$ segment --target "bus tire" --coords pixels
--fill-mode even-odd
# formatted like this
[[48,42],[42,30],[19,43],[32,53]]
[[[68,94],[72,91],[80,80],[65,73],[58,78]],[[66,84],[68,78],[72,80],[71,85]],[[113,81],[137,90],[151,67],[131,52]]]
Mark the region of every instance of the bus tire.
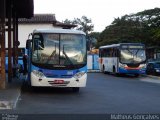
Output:
[[73,92],[78,93],[80,89],[79,87],[74,87],[72,88]]
[[21,89],[22,89],[23,92],[27,91],[28,92],[32,92],[32,87],[30,83],[28,82],[30,81],[24,81],[24,82]]
[[116,74],[115,67],[114,65],[113,67],[113,74],[115,75]]
[[116,72],[115,66],[113,66],[113,74],[118,77],[120,76],[120,74]]

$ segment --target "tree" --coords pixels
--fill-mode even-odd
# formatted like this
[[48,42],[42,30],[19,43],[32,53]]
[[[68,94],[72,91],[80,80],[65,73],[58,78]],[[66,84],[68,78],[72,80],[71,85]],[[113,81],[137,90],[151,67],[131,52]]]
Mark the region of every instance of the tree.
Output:
[[99,38],[100,33],[98,32],[92,32],[89,34],[90,42],[90,48],[97,48],[97,41]]
[[73,24],[73,21],[66,19],[65,20],[61,22],[68,24]]
[[89,33],[91,33],[93,31],[94,27],[93,23],[92,25],[92,20],[86,17],[87,16],[83,16],[80,18],[74,18],[74,20],[70,20],[66,19],[63,21],[62,20],[63,23],[72,24],[76,24],[77,25],[76,29],[79,30],[81,30],[87,34],[85,35],[89,35]]
[[124,42],[140,42],[146,44],[146,46],[149,46],[160,45],[160,42],[157,40],[160,39],[160,20],[159,22],[160,16],[160,8],[154,8],[156,9],[144,10],[144,11],[129,15],[125,15],[120,18],[115,18],[111,25],[107,26],[103,32],[101,33],[99,37],[97,46],[99,46],[109,44]]
[[88,34],[93,31],[94,25],[92,24],[92,20],[87,18],[86,16],[82,16],[81,18],[74,18],[74,19],[73,23],[78,25],[76,29],[81,30],[86,33],[87,43],[87,49],[90,50],[92,49],[93,45],[94,44],[92,44],[95,39]]
[[80,18],[74,18],[74,20],[70,20],[66,19],[67,20],[63,21],[63,23],[76,24],[77,25],[76,29],[78,30],[82,30],[85,34],[86,32],[87,43],[87,47],[88,45],[87,49],[89,50],[93,47],[95,46],[97,40],[93,37],[95,37],[92,32],[92,35],[91,32],[93,31],[94,27],[93,23],[92,25],[92,20],[86,17],[87,16],[83,16]]
[[78,25],[76,29],[81,30],[87,34],[85,35],[89,35],[89,33],[93,31],[94,25],[92,24],[92,20],[87,18],[86,16],[82,16],[81,18],[74,18],[73,23]]

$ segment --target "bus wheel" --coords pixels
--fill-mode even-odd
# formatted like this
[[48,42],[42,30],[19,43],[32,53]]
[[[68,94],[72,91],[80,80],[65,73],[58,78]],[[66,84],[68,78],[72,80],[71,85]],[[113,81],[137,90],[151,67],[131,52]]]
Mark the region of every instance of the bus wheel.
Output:
[[116,75],[115,66],[113,66],[113,74]]
[[32,87],[30,82],[27,80],[25,81],[24,82],[21,89],[22,89],[23,92],[27,91],[32,92],[33,91],[33,87]]
[[73,92],[78,93],[80,88],[78,87],[74,87],[72,88]]
[[113,74],[118,77],[121,75],[118,73],[116,73],[116,69],[114,65],[113,68]]

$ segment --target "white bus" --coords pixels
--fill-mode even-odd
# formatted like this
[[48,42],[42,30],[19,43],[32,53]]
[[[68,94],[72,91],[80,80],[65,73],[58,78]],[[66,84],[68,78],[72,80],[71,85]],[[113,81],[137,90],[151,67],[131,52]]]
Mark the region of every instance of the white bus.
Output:
[[99,49],[99,63],[100,71],[104,72],[105,73],[109,72],[107,73],[122,74],[133,74],[136,76],[140,75],[138,74],[143,74],[145,73],[146,65],[146,60],[145,45],[140,43],[121,43],[119,44],[115,44],[103,46],[102,45]]
[[86,86],[87,74],[87,57],[86,40],[85,33],[81,31],[68,29],[48,29],[44,30],[36,29],[32,34],[32,38],[33,39],[27,40],[26,48],[28,49],[28,80],[31,86],[52,87],[68,87],[73,88],[73,91],[77,92],[79,91],[79,87],[84,87]]

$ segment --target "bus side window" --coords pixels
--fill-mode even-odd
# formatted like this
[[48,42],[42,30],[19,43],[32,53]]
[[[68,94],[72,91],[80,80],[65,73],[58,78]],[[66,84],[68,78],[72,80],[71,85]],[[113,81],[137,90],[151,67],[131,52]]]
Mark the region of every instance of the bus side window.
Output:
[[112,57],[112,49],[110,47],[109,52],[109,56],[107,57]]
[[117,51],[117,57],[120,57],[120,53],[119,49],[115,50]]
[[114,57],[114,48],[112,48],[111,51],[111,57]]
[[99,53],[99,57],[104,57],[102,56],[103,52],[103,49],[100,49]]
[[117,49],[115,48],[113,48],[113,57],[117,57]]
[[106,57],[110,56],[109,55],[109,52],[107,48],[106,50]]
[[101,53],[101,57],[103,57],[103,54],[104,50],[102,48]]
[[107,52],[106,49],[103,49],[103,54],[104,52],[103,57],[106,57]]
[[104,51],[103,57],[106,57],[107,52],[105,48]]

